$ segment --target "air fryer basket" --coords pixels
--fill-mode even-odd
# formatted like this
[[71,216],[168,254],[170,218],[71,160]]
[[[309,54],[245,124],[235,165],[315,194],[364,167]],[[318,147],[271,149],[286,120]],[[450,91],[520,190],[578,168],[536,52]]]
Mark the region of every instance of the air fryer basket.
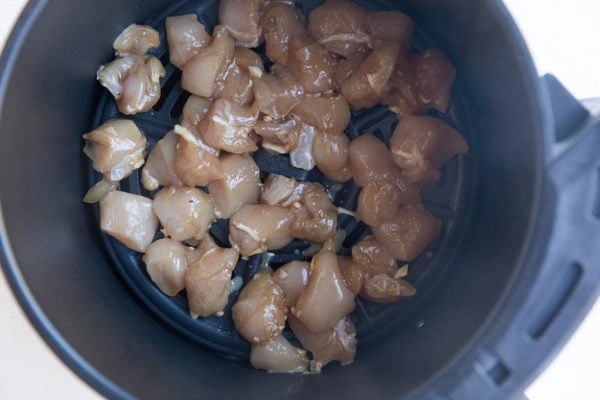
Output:
[[[157,0],[72,0],[56,1],[34,0],[29,3],[2,56],[0,80],[0,259],[11,286],[33,323],[59,356],[84,379],[110,398],[347,398],[504,399],[521,389],[559,348],[597,295],[600,278],[599,130],[597,117],[592,116],[553,79],[539,80],[519,33],[500,1],[491,0],[448,0],[358,1],[370,9],[402,10],[415,19],[414,48],[440,47],[458,68],[450,114],[442,116],[466,136],[471,152],[448,164],[439,183],[424,190],[425,206],[445,223],[439,239],[411,266],[409,278],[419,289],[417,296],[384,308],[362,303],[355,314],[359,343],[357,359],[350,367],[328,366],[320,376],[274,375],[252,369],[246,361],[248,347],[232,329],[229,316],[194,321],[188,316],[184,295],[171,300],[161,295],[145,274],[138,256],[99,232],[96,211],[80,201],[96,177],[82,153],[81,135],[116,114],[113,102],[92,78],[98,66],[112,59],[110,43],[130,22],[147,23],[159,28],[164,43],[163,17],[193,11],[211,28],[216,22],[216,0],[176,2]],[[178,72],[170,65],[163,83],[163,98],[150,114],[133,117],[154,144],[175,123],[185,98],[178,84]],[[316,170],[307,173],[289,167],[287,160],[258,152],[255,159],[262,170],[323,183],[335,196],[336,204],[353,210],[357,190],[350,184],[335,188]],[[369,131],[387,140],[397,120],[383,108],[353,114],[350,137]],[[340,216],[340,225],[347,233],[344,251],[366,231],[349,216]],[[295,242],[269,260],[275,267],[301,254],[302,243]],[[247,280],[264,260],[259,256],[239,264],[235,273]],[[218,222],[211,230],[220,244],[227,244],[226,226]],[[123,189],[141,193],[137,175],[123,183]],[[298,2],[308,11],[320,1]],[[155,52],[166,65],[165,45]]]

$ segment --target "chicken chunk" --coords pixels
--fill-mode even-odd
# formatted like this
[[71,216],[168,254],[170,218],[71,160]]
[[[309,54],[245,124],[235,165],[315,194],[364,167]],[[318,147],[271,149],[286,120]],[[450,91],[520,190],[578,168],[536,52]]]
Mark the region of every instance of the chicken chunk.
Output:
[[309,17],[309,23],[308,28],[311,35],[328,50],[344,57],[351,57],[359,51],[368,47],[371,42],[369,33],[368,14],[367,10],[350,1],[344,0],[327,0],[324,4],[312,11]]
[[113,47],[119,56],[125,56],[133,54],[142,56],[146,54],[149,49],[159,47],[160,43],[160,40],[158,32],[150,26],[132,24],[127,27],[117,38],[113,43]]
[[304,94],[304,89],[288,70],[282,67],[276,65],[271,68],[271,72],[262,76],[263,77],[253,79],[255,101],[254,106],[257,110],[273,119],[280,119],[286,117],[300,101],[301,96]]
[[219,315],[227,305],[229,297],[229,287],[232,273],[238,261],[239,255],[236,250],[217,247],[207,251],[198,261],[190,265],[186,273],[185,280],[185,286],[187,294],[190,313],[193,318],[202,317],[207,317],[211,315]]
[[253,344],[265,342],[270,340],[281,334],[285,326],[287,310],[285,303],[285,296],[283,290],[273,280],[270,271],[263,270],[255,274],[252,280],[250,280],[242,290],[236,302],[232,308],[232,316],[237,332],[248,341]]
[[186,255],[188,251],[185,246],[171,239],[161,239],[154,242],[148,247],[142,261],[146,264],[146,269],[152,280],[162,292],[169,296],[174,296],[179,292],[185,288],[185,276],[187,268],[187,259]]
[[322,133],[315,136],[313,143],[312,152],[316,165],[323,174],[333,181],[344,182],[351,178],[348,153],[350,141],[344,134],[337,135],[333,134]]
[[261,146],[265,149],[272,151],[279,154],[286,154],[298,147],[300,132],[303,126],[296,118],[290,117],[278,120],[274,120],[271,118],[261,120],[256,123],[254,127],[254,131],[261,139]]
[[246,47],[257,47],[262,41],[262,32],[259,23],[262,8],[265,2],[264,0],[221,0],[219,6],[219,21],[228,29],[231,34],[237,41],[239,45]]
[[314,126],[319,130],[327,133],[338,134],[343,133],[350,123],[350,110],[348,104],[343,96],[330,95],[332,96],[303,97],[291,112],[304,123]]
[[381,274],[366,278],[361,291],[360,297],[368,301],[376,303],[390,303],[395,302],[404,297],[409,297],[416,294],[416,289],[411,284],[404,280],[400,279],[396,279],[386,274]]
[[282,248],[291,242],[292,238],[290,231],[293,216],[289,209],[276,206],[247,204],[243,206],[236,212],[231,217],[229,221],[229,239],[233,247],[237,249],[244,256],[249,256],[271,250],[277,250]]
[[241,47],[236,47],[233,60],[227,69],[222,79],[217,83],[214,93],[214,98],[224,98],[243,106],[251,106],[254,101],[254,93],[252,77],[261,77],[264,73],[264,67],[259,55],[251,50]]
[[395,130],[390,142],[391,150],[394,162],[402,169],[403,174],[409,182],[424,184],[431,183],[437,180],[440,174],[439,169],[457,154],[466,153],[469,147],[459,132],[443,122],[435,118],[424,116],[404,116]]
[[221,157],[221,165],[223,169],[223,176],[219,179],[215,180],[208,184],[208,190],[214,201],[216,210],[217,217],[222,218],[228,218],[243,205],[257,203],[260,193],[260,171],[258,167],[251,156],[247,155],[228,154]]
[[302,187],[295,179],[276,174],[270,174],[265,181],[261,195],[260,202],[265,204],[282,206],[283,207],[289,207],[295,202],[299,202],[302,194]]
[[372,227],[373,233],[376,238],[396,259],[404,261],[410,261],[416,258],[438,235],[441,227],[441,222],[424,209],[416,206],[400,207],[393,218],[378,226]]
[[309,361],[305,350],[297,348],[290,344],[288,340],[283,335],[279,335],[260,344],[253,344],[250,356],[250,362],[254,368],[265,370],[269,372],[286,373],[295,373],[304,372],[308,370]]
[[308,279],[309,263],[305,261],[291,261],[276,270],[273,274],[273,279],[283,290],[286,300],[286,304],[288,308],[293,306],[308,283]]
[[153,148],[142,171],[142,183],[145,189],[152,191],[157,189],[161,186],[182,186],[182,182],[177,175],[175,168],[175,160],[178,137],[174,131],[170,131],[160,140],[156,144]]
[[289,50],[287,67],[294,78],[299,82],[306,92],[314,94],[325,92],[334,88],[333,81],[333,76],[337,63],[335,56],[329,52],[322,45],[307,37],[294,37],[289,40]]
[[381,274],[386,274],[392,277],[398,270],[398,268],[396,260],[392,254],[380,243],[372,236],[370,236],[363,239],[352,247],[352,262],[367,276],[373,276]]
[[415,205],[420,203],[420,189],[418,185],[409,184],[402,177],[395,177],[394,181],[373,181],[368,183],[362,190],[359,195],[357,203],[357,213],[359,218],[368,225],[373,226],[379,225],[391,219],[394,215],[399,207],[403,205]]
[[206,236],[211,225],[215,218],[214,206],[211,200],[207,194],[195,188],[183,187],[168,187],[163,189],[155,195],[153,202],[153,209],[164,229],[165,236],[170,237],[177,241],[184,241],[188,239],[194,239],[201,240]]
[[402,13],[395,11],[382,11],[369,13],[368,18],[369,31],[371,35],[373,48],[377,48],[381,45],[382,41],[393,41],[401,45],[400,50],[400,58],[405,59],[409,47],[409,43],[413,28],[413,23],[410,17]]
[[158,220],[152,209],[152,201],[145,197],[120,191],[112,191],[100,200],[100,226],[102,231],[114,237],[127,247],[138,252],[145,252],[148,247],[151,243],[158,227]]
[[[199,136],[198,126],[204,118],[212,106],[213,102],[212,100],[197,96],[191,95],[187,100],[183,108],[181,118],[181,125],[197,136]],[[218,155],[218,151],[214,150],[213,153]]]
[[394,163],[392,159],[392,155],[383,142],[382,142],[374,136],[369,134],[364,134],[351,141],[349,148],[348,153],[350,167],[355,184],[360,187],[364,187],[371,182],[387,181],[388,182],[395,182],[400,175],[400,171]]
[[219,247],[212,238],[209,234],[204,237],[200,242],[196,248],[187,252],[186,255],[188,265],[192,265],[201,259],[208,251]]
[[294,217],[291,229],[292,235],[296,238],[320,243],[334,237],[337,229],[337,208],[332,204],[323,187],[316,183],[307,182],[300,185],[300,200],[292,205]]
[[181,69],[190,60],[199,53],[201,49],[209,45],[212,37],[207,33],[203,24],[199,22],[195,14],[188,14],[184,15],[167,17],[165,21],[166,33],[168,43],[170,63]]
[[191,187],[200,186],[205,186],[214,180],[223,177],[223,170],[218,156],[219,152],[209,146],[200,138],[194,135],[188,130],[180,126],[176,125],[175,133],[180,136],[176,147],[176,153],[174,165],[175,169],[177,175],[184,185]]
[[343,279],[344,283],[353,296],[357,296],[360,292],[364,283],[365,275],[362,270],[363,269],[353,262],[352,257],[338,255],[337,258],[338,263]]
[[282,66],[286,66],[287,64],[289,50],[288,46],[289,38],[307,36],[306,22],[304,16],[301,11],[297,9],[292,5],[285,2],[271,1],[265,5],[262,16],[260,20],[260,26],[264,35],[266,46],[266,54],[271,61]]
[[83,135],[83,138],[87,141],[83,151],[92,160],[94,169],[103,174],[106,179],[110,181],[119,181],[130,175],[133,171],[144,164],[144,155],[147,141],[146,138],[138,128],[133,121],[121,119],[115,119],[109,121],[92,131]]

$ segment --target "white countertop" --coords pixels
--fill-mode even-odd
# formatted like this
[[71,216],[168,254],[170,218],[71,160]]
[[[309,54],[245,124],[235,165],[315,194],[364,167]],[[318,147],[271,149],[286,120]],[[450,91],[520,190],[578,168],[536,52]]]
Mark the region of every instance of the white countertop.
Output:
[[[540,73],[553,72],[577,98],[600,97],[600,27],[597,20],[600,15],[600,3],[596,0],[505,0],[529,43]],[[0,398],[9,400],[36,399],[56,400],[61,399],[99,399],[100,397],[67,368],[62,363],[39,337],[17,304],[2,274],[0,273],[0,386]],[[571,340],[549,367],[530,387],[526,393],[531,400],[600,400],[600,381],[596,364],[600,357],[600,302],[598,302]],[[3,43],[26,0],[0,0],[0,43]]]

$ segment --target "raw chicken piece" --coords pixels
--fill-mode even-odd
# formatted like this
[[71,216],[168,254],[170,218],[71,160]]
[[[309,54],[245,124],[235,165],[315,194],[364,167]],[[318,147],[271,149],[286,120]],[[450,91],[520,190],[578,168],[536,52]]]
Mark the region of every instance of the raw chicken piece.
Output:
[[118,191],[110,191],[100,202],[100,226],[102,231],[114,237],[127,247],[138,252],[145,252],[148,247],[151,243],[158,227],[158,220],[152,210],[152,200],[145,197],[124,192]]
[[360,297],[368,301],[378,303],[391,303],[399,300],[403,297],[409,297],[416,294],[416,289],[411,284],[404,280],[400,279],[396,279],[385,274],[382,274],[366,278],[361,291]]
[[254,101],[254,94],[252,77],[259,77],[263,75],[264,71],[264,67],[259,55],[251,50],[241,47],[236,47],[233,61],[229,66],[223,76],[222,80],[218,81],[214,93],[214,97],[227,99],[243,106],[251,106]]
[[317,134],[317,129],[310,125],[302,124],[298,140],[298,146],[290,152],[290,161],[291,165],[297,168],[303,169],[308,171],[314,168],[316,164],[312,152],[314,138]]
[[227,27],[233,37],[237,40],[239,45],[246,47],[257,47],[262,41],[262,34],[259,22],[262,8],[265,2],[264,0],[221,0],[219,7],[219,19],[220,23]]
[[373,233],[378,241],[386,247],[387,249],[396,259],[404,261],[410,261],[417,257],[437,236],[441,227],[441,222],[425,210],[419,207],[412,206],[400,207],[395,216],[381,225],[372,227]]
[[361,269],[358,265],[354,263],[351,257],[338,255],[337,259],[340,270],[342,274],[344,283],[350,292],[355,296],[359,294],[362,288],[364,282],[365,276]]
[[469,147],[459,132],[443,122],[435,118],[424,116],[405,116],[400,121],[390,141],[390,145],[394,162],[402,169],[403,174],[409,182],[424,184],[431,183],[437,180],[440,174],[438,170],[457,154],[466,153]]
[[92,160],[94,169],[103,174],[106,179],[110,181],[119,181],[130,175],[132,171],[138,168],[144,164],[144,154],[147,142],[146,138],[132,121],[121,119],[115,119],[109,121],[92,131],[83,135],[86,144],[83,150],[86,155]]
[[351,141],[349,148],[349,161],[350,167],[355,184],[360,187],[364,187],[370,182],[376,182],[380,181],[395,182],[400,175],[400,172],[392,160],[392,155],[383,142],[371,134],[364,134]]
[[196,248],[187,252],[186,257],[187,255],[187,261],[188,265],[192,265],[201,259],[208,251],[219,247],[214,241],[210,234],[205,236]]
[[334,88],[333,81],[333,76],[337,63],[335,56],[328,52],[326,48],[308,37],[294,37],[289,39],[289,50],[287,67],[294,78],[297,80],[307,93],[315,94],[325,92]]
[[158,101],[161,94],[160,78],[165,77],[165,70],[161,63],[156,57],[152,56],[129,55],[122,58],[119,58],[106,65],[100,67],[97,73],[97,78],[101,85],[107,88],[111,93],[115,99],[120,112],[126,115],[133,115],[142,112],[148,112]]
[[350,110],[348,104],[343,96],[339,96],[331,95],[332,96],[303,97],[291,112],[299,119],[306,124],[316,127],[318,130],[334,134],[341,134],[348,126],[350,122]]
[[288,153],[297,147],[299,142],[299,137],[302,125],[298,120],[292,117],[279,120],[274,120],[270,117],[257,122],[254,127],[254,132],[261,137],[261,146],[266,149],[281,154]]
[[266,370],[269,372],[284,373],[295,373],[304,372],[308,370],[309,361],[306,355],[306,351],[295,347],[282,335],[279,335],[274,338],[260,344],[253,344],[250,357],[250,362],[254,368]]
[[[210,109],[213,103],[212,100],[197,96],[191,95],[186,102],[182,110],[181,125],[197,136],[199,136],[198,126]],[[215,154],[219,155],[215,149]]]
[[260,23],[264,36],[266,44],[266,54],[271,61],[282,66],[286,66],[288,58],[288,43],[290,38],[304,36],[307,34],[306,23],[304,16],[300,10],[296,9],[293,5],[277,1],[271,1],[266,4],[264,8]]
[[345,80],[341,88],[341,92],[353,109],[370,108],[376,105],[381,97],[389,90],[391,86],[390,81],[398,56],[400,49],[400,44],[394,41],[381,41],[378,47],[373,50],[367,57],[363,63]]
[[398,270],[397,262],[393,255],[380,243],[372,236],[368,236],[352,247],[352,261],[366,277],[382,274],[393,276]]
[[290,231],[293,216],[289,209],[281,207],[265,205],[254,205],[248,204],[243,206],[235,213],[231,217],[229,221],[229,239],[233,247],[237,249],[244,256],[249,256],[271,250],[277,250],[282,248],[291,242],[292,238]]
[[370,182],[364,187],[359,195],[357,203],[357,213],[359,218],[368,225],[373,226],[379,225],[391,219],[401,205],[414,205],[420,203],[420,190],[419,186],[407,183],[404,179],[397,177],[392,181],[376,181]]
[[153,202],[153,209],[164,229],[164,235],[178,241],[184,241],[188,239],[202,240],[207,235],[210,227],[215,218],[214,207],[212,202],[207,194],[195,188],[183,187],[168,187],[163,189],[155,195]]
[[228,154],[221,157],[221,165],[223,169],[223,176],[219,179],[215,180],[208,184],[208,190],[214,201],[217,218],[228,218],[244,204],[253,204],[257,203],[260,193],[260,171],[258,167],[251,156],[247,155]]
[[322,133],[315,136],[313,143],[312,153],[317,166],[321,172],[329,178],[335,181],[343,182],[349,180],[351,177],[349,163],[348,152],[350,144],[348,137],[343,134],[339,135]]
[[255,103],[254,108],[273,119],[279,119],[287,116],[300,101],[300,97],[304,94],[304,90],[297,80],[293,77],[287,69],[275,64],[271,69],[270,73],[266,74],[259,78],[253,78]]
[[373,48],[378,48],[381,44],[381,42],[386,40],[393,41],[401,45],[400,49],[401,53],[400,57],[404,59],[408,49],[411,33],[412,35],[413,24],[412,19],[406,15],[395,11],[383,11],[379,12],[371,12],[368,16],[368,20],[369,30],[371,34]]
[[444,113],[448,111],[452,87],[456,74],[456,70],[444,54],[436,49],[429,49],[417,55],[411,57],[406,61],[398,64],[390,80],[391,90],[383,99],[382,103],[390,106],[390,110],[402,116],[421,112],[432,108]]
[[113,47],[119,56],[124,56],[133,54],[142,56],[146,54],[150,48],[157,48],[160,44],[160,40],[158,32],[149,26],[132,24],[127,27],[117,38],[113,43]]
[[181,186],[182,182],[178,177],[175,170],[175,159],[178,137],[174,131],[170,131],[160,140],[156,144],[152,150],[142,171],[142,183],[145,189],[152,191],[158,189],[159,186]]
[[84,197],[83,200],[84,203],[93,204],[99,202],[105,195],[114,190],[118,188],[118,182],[110,181],[103,177],[102,179],[92,186],[88,191]]
[[265,204],[282,206],[283,207],[289,207],[295,202],[299,202],[302,194],[302,187],[295,179],[276,174],[269,174],[263,186],[260,202]]
[[347,365],[352,363],[355,357],[357,344],[355,327],[349,318],[344,318],[339,321],[332,330],[318,333],[311,332],[301,321],[292,315],[289,316],[288,322],[294,334],[304,348],[312,353],[313,358],[310,364],[311,372],[319,373],[323,367],[332,361],[339,361],[341,365]]
[[232,153],[238,154],[250,152],[257,150],[256,144],[250,136],[253,127],[257,120],[257,114],[253,109],[241,106],[226,99],[216,99],[205,118],[200,122],[199,129],[205,142],[212,147]]
[[273,281],[270,271],[262,270],[257,273],[246,285],[242,290],[236,302],[232,308],[232,316],[236,329],[240,335],[253,344],[264,342],[269,340],[279,335],[285,327],[287,308],[285,304],[285,296],[282,289]]
[[273,279],[283,290],[286,300],[286,304],[288,308],[296,304],[297,299],[308,283],[308,279],[309,263],[305,261],[291,261],[276,270],[273,274]]
[[185,185],[190,187],[199,186],[205,186],[214,180],[223,177],[223,170],[218,156],[219,152],[204,143],[200,138],[195,136],[188,130],[176,124],[175,131],[180,137],[177,144],[174,166],[178,177]]
[[290,311],[312,332],[324,332],[332,330],[339,321],[355,309],[355,304],[352,293],[345,286],[335,253],[328,246],[324,246],[322,250],[312,259],[309,271],[309,279],[307,287],[298,298],[295,306]]
[[367,49],[358,52],[350,58],[344,59],[339,60],[338,64],[333,76],[335,87],[340,91],[345,81],[359,68],[369,55],[371,51]]
[[368,16],[368,11],[356,4],[345,0],[327,0],[324,4],[312,11],[309,17],[309,23],[308,28],[311,35],[330,51],[345,57],[351,57],[362,49],[366,49],[370,44],[369,26],[367,18]]
[[212,97],[217,83],[222,79],[233,59],[235,48],[235,42],[226,27],[219,25],[213,30],[213,39],[210,45],[202,49],[182,67],[182,72],[181,87],[195,95],[208,98]]
[[294,219],[291,228],[291,233],[295,238],[307,240],[320,243],[335,236],[337,225],[337,208],[334,206],[321,185],[316,183],[308,182],[301,184],[300,191],[300,200],[296,203],[292,204]]
[[163,293],[169,296],[174,296],[179,292],[185,288],[185,276],[187,268],[187,261],[186,254],[188,251],[185,246],[171,239],[159,239],[151,244],[147,249],[143,259],[148,273],[153,281]]
[[170,63],[181,69],[188,61],[198,54],[201,49],[209,45],[212,37],[207,33],[203,24],[199,22],[195,14],[188,14],[184,15],[167,17],[165,21],[166,33],[168,43]]
[[190,313],[193,318],[202,317],[207,317],[211,315],[221,315],[228,302],[229,296],[229,288],[232,272],[238,261],[239,255],[236,250],[217,247],[207,251],[196,263],[190,264],[185,277],[185,286],[187,294]]

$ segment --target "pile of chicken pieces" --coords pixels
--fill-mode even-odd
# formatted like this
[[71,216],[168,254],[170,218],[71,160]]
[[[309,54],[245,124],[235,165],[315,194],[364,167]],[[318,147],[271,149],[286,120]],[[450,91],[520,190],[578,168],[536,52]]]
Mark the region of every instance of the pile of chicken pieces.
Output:
[[[297,238],[321,248],[310,261],[293,261],[274,270],[264,267],[242,289],[232,309],[235,328],[252,346],[251,365],[273,372],[319,372],[328,362],[352,363],[356,352],[356,330],[348,315],[355,309],[355,295],[375,303],[391,303],[417,292],[405,279],[409,264],[437,237],[442,223],[421,206],[421,188],[438,180],[441,169],[450,159],[469,148],[459,132],[436,118],[414,115],[432,109],[447,113],[455,70],[441,51],[433,49],[410,55],[411,18],[396,11],[371,12],[347,0],[329,0],[306,16],[290,1],[221,0],[218,24],[210,36],[194,14],[170,17],[165,20],[170,62],[181,70],[181,87],[190,93],[179,123],[157,143],[146,157],[147,139],[130,119],[112,119],[86,135],[85,153],[103,177],[83,198],[87,203],[99,203],[101,229],[131,249],[141,253],[151,280],[169,297],[185,289],[192,318],[222,315],[231,294],[241,289],[241,277],[231,277],[239,258],[281,249]],[[114,97],[120,112],[126,116],[148,111],[158,102],[165,70],[159,59],[147,53],[160,45],[159,34],[149,26],[131,25],[114,42],[117,59],[99,69],[97,79]],[[270,174],[263,183],[252,153],[261,148],[278,155],[288,154],[292,166],[307,170],[317,167],[331,182],[353,181],[361,190],[355,212],[336,208],[321,184]],[[351,110],[365,109],[384,103],[400,117],[388,146],[370,133],[351,140],[344,133],[351,119]],[[349,213],[371,227],[372,234],[353,245],[350,256],[338,256],[337,221],[339,212]],[[155,193],[152,199],[118,190],[119,182],[143,166],[140,178],[145,189]],[[217,246],[208,231],[216,218],[229,220],[229,248]],[[296,348],[281,334],[287,324],[303,348]],[[254,48],[263,44],[268,58],[273,64],[268,71]],[[160,225],[162,238],[154,240]]]

